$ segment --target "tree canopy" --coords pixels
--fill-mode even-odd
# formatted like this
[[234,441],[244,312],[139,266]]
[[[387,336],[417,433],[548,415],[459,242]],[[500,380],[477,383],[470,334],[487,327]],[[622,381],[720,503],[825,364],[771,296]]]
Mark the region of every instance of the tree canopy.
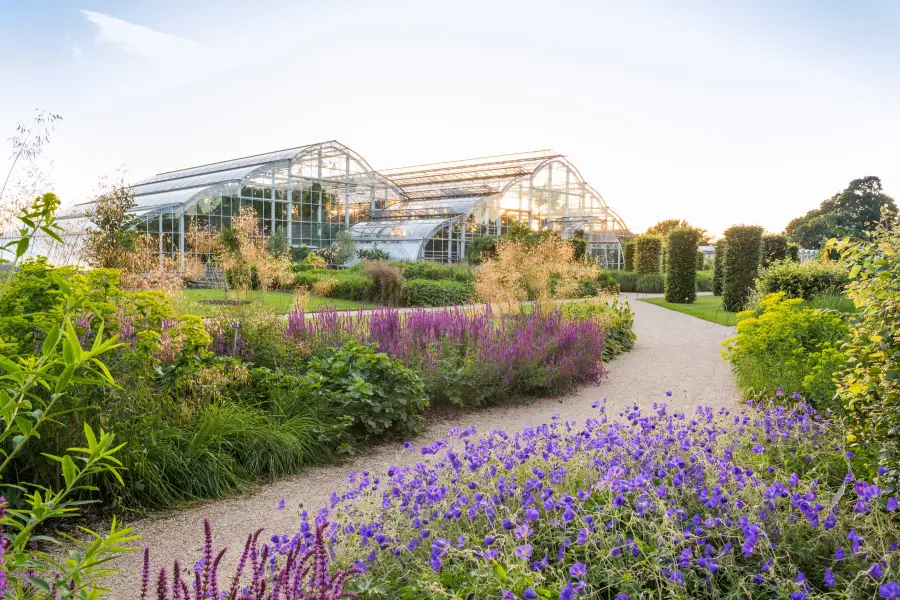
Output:
[[[666,237],[672,230],[683,227],[692,227],[686,220],[680,219],[666,219],[658,222],[647,229],[646,234],[657,235]],[[704,245],[709,244],[711,237],[707,230],[699,228],[695,228],[698,232],[700,236],[699,244]]]
[[785,230],[790,240],[805,248],[820,249],[827,239],[845,237],[862,238],[865,232],[873,229],[880,219],[882,208],[896,215],[897,207],[893,198],[884,193],[881,181],[877,176],[867,176],[850,182],[847,188],[822,202],[819,208],[811,210],[804,215],[791,221]]

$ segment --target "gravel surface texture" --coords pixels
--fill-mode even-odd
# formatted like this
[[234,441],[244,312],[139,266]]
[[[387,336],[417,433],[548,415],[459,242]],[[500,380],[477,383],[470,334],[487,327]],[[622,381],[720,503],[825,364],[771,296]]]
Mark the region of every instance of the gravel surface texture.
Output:
[[[634,329],[638,337],[634,349],[609,364],[606,375],[599,385],[586,386],[564,397],[543,399],[479,410],[454,411],[430,422],[424,435],[414,442],[416,448],[446,436],[447,430],[454,425],[463,428],[473,425],[480,431],[499,429],[512,431],[547,422],[558,412],[564,418],[582,421],[595,414],[590,404],[607,397],[607,414],[616,415],[622,407],[635,404],[648,407],[655,401],[667,401],[673,410],[692,411],[696,406],[735,407],[740,398],[728,365],[720,358],[721,342],[733,333],[733,329],[637,300],[638,294],[623,294],[630,302],[636,316]],[[423,458],[419,453],[404,451],[400,444],[374,446],[364,455],[332,466],[308,469],[301,474],[264,485],[246,496],[202,504],[183,510],[130,523],[142,537],[141,546],[150,546],[154,571],[164,564],[170,572],[173,559],[178,558],[189,570],[200,555],[202,544],[202,518],[207,515],[212,522],[216,548],[229,547],[221,573],[230,574],[248,534],[257,527],[265,527],[264,535],[293,532],[297,525],[297,507],[316,509],[327,504],[330,492],[344,489],[348,472],[366,469],[381,473],[391,465],[418,461]],[[124,600],[138,600],[142,552],[135,552],[118,559],[111,565],[122,570],[110,581],[112,590]],[[283,497],[286,509],[277,512],[276,506]],[[670,398],[664,397],[667,390],[673,391]]]

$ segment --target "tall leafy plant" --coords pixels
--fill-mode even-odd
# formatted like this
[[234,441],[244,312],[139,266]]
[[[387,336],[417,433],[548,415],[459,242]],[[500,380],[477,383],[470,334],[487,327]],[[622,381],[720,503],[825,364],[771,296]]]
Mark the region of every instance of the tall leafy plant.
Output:
[[[120,464],[115,455],[122,447],[114,445],[114,435],[101,429],[98,435],[85,423],[85,446],[71,448],[62,456],[44,455],[59,466],[62,486],[56,490],[19,481],[12,485],[24,495],[21,504],[11,508],[0,498],[0,525],[4,530],[1,570],[5,578],[4,596],[11,597],[101,598],[105,593],[103,579],[111,572],[102,565],[116,554],[127,551],[124,544],[135,539],[130,529],[120,528],[114,519],[108,534],[103,535],[84,529],[91,541],[85,542],[69,538],[78,548],[69,557],[61,559],[42,551],[37,545],[38,541],[58,541],[38,534],[50,521],[77,514],[80,502],[72,499],[76,491],[91,490],[90,480],[108,473],[121,483]],[[20,354],[9,351],[16,346],[0,341],[0,413],[0,480],[5,480],[16,460],[25,450],[30,441],[40,436],[40,430],[54,424],[63,413],[57,406],[72,384],[104,386],[115,384],[100,356],[117,346],[117,336],[104,339],[102,325],[90,348],[84,348],[73,324],[74,316],[91,309],[87,298],[58,275],[54,275],[60,294],[57,321],[49,325],[37,313],[8,317],[31,324],[41,332],[42,342],[34,353]],[[60,202],[54,194],[48,192],[21,210],[19,236],[2,247],[13,259],[0,259],[10,264],[0,292],[0,299],[8,293],[18,264],[26,254],[38,231],[62,244],[54,214]]]
[[757,277],[760,262],[761,244],[763,229],[758,226],[739,225],[729,228],[725,232],[728,248],[725,258],[725,270],[723,284],[723,303],[727,311],[737,312],[743,309],[747,303]]
[[714,253],[713,264],[712,293],[716,296],[721,296],[723,288],[724,276],[725,257],[727,249],[727,244],[724,238],[717,242]]
[[851,265],[846,293],[853,302],[857,312],[850,325],[850,337],[845,347],[849,367],[838,378],[838,392],[854,420],[857,439],[875,442],[880,450],[880,461],[887,471],[883,478],[887,492],[896,493],[900,488],[900,290],[897,283],[900,279],[900,229],[896,223],[888,225],[886,220],[874,230],[870,240],[859,242],[847,239],[831,242],[828,248],[839,251],[843,261]]
[[688,304],[693,302],[696,298],[696,264],[697,248],[700,238],[700,234],[696,229],[689,227],[681,227],[671,231],[667,238],[667,264],[665,286],[665,298],[667,302]]
[[659,272],[660,258],[663,238],[656,235],[642,235],[635,238],[635,269],[638,274],[646,275]]

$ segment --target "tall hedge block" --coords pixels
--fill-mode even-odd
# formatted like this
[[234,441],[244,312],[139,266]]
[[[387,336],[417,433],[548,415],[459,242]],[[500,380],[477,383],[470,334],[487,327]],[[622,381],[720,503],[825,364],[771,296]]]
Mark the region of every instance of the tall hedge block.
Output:
[[667,237],[667,266],[665,284],[665,301],[672,303],[690,304],[696,300],[696,279],[697,249],[701,235],[696,229],[689,227],[680,227],[671,231]]
[[703,270],[704,263],[705,259],[705,255],[702,251],[698,250],[696,252],[696,270]]
[[623,242],[624,258],[624,271],[629,272],[633,272],[635,267],[635,247],[634,240],[630,239]]
[[767,234],[762,237],[762,247],[761,266],[766,267],[777,261],[786,259],[790,257],[787,237],[782,234]]
[[712,292],[716,296],[721,296],[723,287],[725,258],[727,245],[724,238],[718,241],[715,247],[713,262]]
[[660,236],[652,235],[641,235],[635,239],[635,269],[638,274],[651,274],[659,272],[660,258],[663,240]]
[[736,312],[744,309],[757,278],[761,257],[763,228],[758,226],[748,226],[743,225],[732,227],[725,231],[728,248],[725,257],[723,288],[723,304],[726,310]]

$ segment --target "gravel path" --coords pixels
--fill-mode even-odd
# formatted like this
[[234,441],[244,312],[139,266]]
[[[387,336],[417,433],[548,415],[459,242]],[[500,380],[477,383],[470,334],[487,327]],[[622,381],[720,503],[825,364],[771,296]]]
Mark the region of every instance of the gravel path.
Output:
[[[614,415],[623,407],[634,404],[645,406],[665,399],[673,409],[691,412],[697,405],[734,407],[740,399],[729,369],[720,356],[721,342],[732,334],[733,329],[637,300],[638,294],[622,294],[628,298],[635,313],[635,331],[638,337],[634,349],[608,365],[608,373],[599,386],[586,386],[565,397],[479,410],[460,411],[430,424],[417,446],[445,436],[448,428],[454,425],[464,428],[473,425],[479,430],[504,429],[511,431],[547,422],[556,412],[569,419],[582,420],[597,413],[590,406],[596,400],[607,397],[607,414]],[[189,567],[199,557],[202,543],[202,516],[208,516],[212,523],[217,547],[229,546],[224,573],[232,571],[229,556],[235,561],[249,532],[262,525],[269,534],[291,532],[297,527],[295,507],[317,508],[326,504],[330,492],[343,489],[348,472],[366,469],[383,472],[392,464],[422,459],[418,453],[401,452],[398,444],[376,446],[364,456],[333,466],[309,469],[303,473],[262,487],[246,496],[209,503],[167,515],[131,523],[142,538],[140,543],[151,547],[154,569],[164,564],[171,570],[172,558],[181,557]],[[111,583],[114,592],[126,600],[138,599],[142,553],[135,552],[119,559],[112,565],[122,570]],[[277,512],[275,506],[283,497],[288,508]],[[674,392],[671,398],[664,398],[666,390]]]

